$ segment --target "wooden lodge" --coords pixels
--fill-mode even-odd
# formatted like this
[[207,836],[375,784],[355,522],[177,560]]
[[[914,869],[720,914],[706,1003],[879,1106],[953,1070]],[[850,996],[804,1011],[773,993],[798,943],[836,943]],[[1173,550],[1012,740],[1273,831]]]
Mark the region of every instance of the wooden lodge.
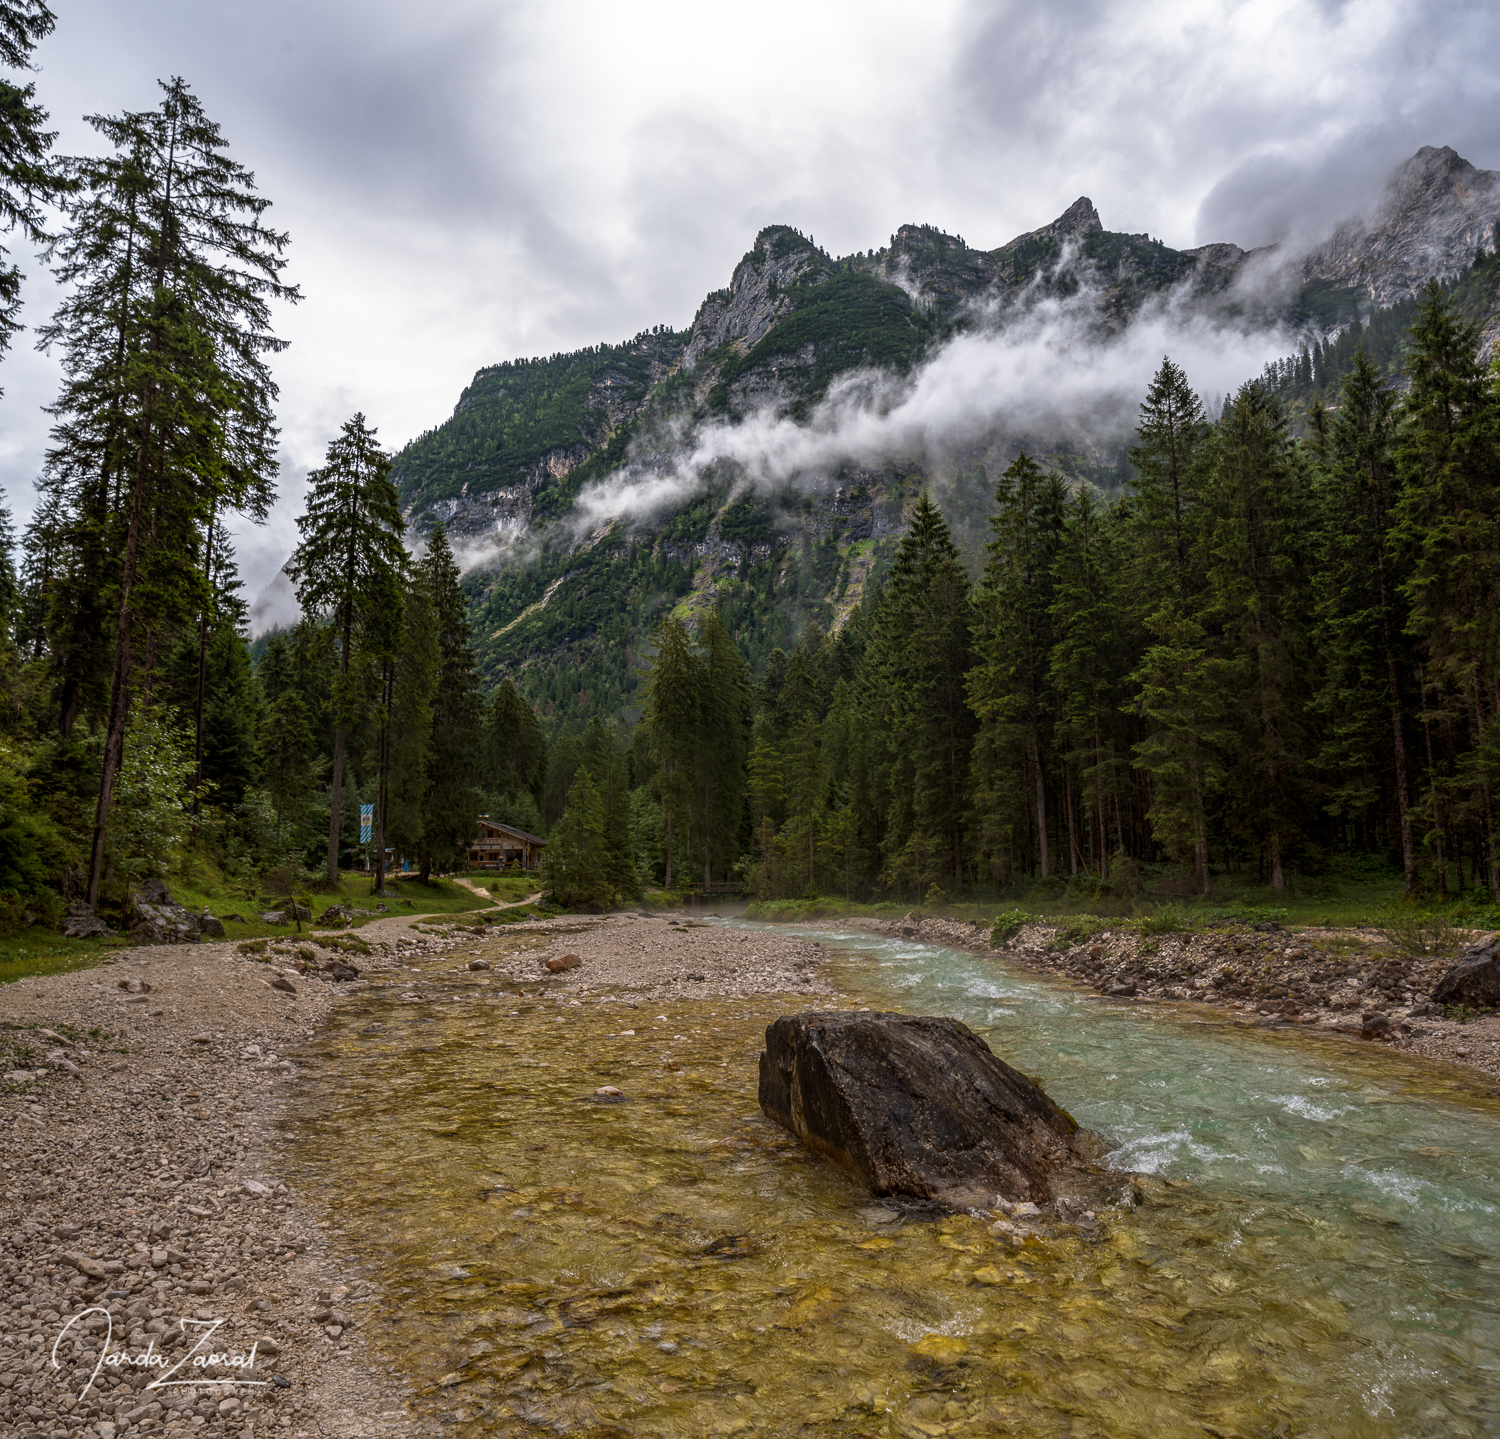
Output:
[[468,858],[470,868],[487,871],[519,870],[534,871],[540,869],[542,852],[548,841],[511,826],[481,818],[477,837],[471,842]]

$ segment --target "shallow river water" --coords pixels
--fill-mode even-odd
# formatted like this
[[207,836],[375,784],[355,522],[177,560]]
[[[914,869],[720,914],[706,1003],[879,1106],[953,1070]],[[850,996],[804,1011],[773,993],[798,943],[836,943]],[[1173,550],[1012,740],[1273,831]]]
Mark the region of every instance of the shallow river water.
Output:
[[[563,1003],[541,990],[425,967],[417,1003],[398,984],[372,990],[336,1013],[297,1106],[295,1163],[386,1297],[366,1329],[374,1354],[414,1381],[416,1408],[461,1435],[1152,1436],[1500,1436],[1500,1106],[1436,1071],[1355,1046],[1236,1026],[1208,1010],[1108,1004],[984,956],[819,929],[843,1003],[958,1016],[1109,1143],[1119,1176],[1105,1191],[1141,1201],[1134,1208],[1104,1204],[1091,1228],[1056,1226],[1017,1245],[978,1216],[924,1217],[884,1207],[760,1116],[756,1064],[767,1022],[808,1002],[761,997],[657,1003]],[[624,1090],[624,1103],[592,1102],[605,1083]]]

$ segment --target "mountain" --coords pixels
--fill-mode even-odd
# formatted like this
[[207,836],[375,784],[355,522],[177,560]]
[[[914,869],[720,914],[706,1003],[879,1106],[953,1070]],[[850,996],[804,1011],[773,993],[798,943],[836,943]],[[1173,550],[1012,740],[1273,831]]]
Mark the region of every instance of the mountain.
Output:
[[[883,247],[835,258],[791,226],[765,227],[724,287],[707,295],[685,332],[660,325],[623,343],[483,368],[462,393],[451,417],[400,451],[394,473],[410,521],[419,532],[443,522],[465,562],[481,663],[491,680],[510,673],[554,720],[630,712],[643,648],[661,615],[718,607],[753,665],[794,642],[806,622],[837,627],[888,560],[909,498],[931,484],[971,564],[979,563],[994,475],[1023,443],[1073,479],[1110,492],[1123,482],[1128,416],[1086,433],[1016,415],[936,448],[925,440],[871,454],[824,445],[817,458],[751,477],[741,450],[769,424],[782,439],[828,428],[826,399],[857,374],[873,372],[898,391],[955,337],[1004,337],[1064,305],[1079,327],[1068,343],[1107,345],[1151,307],[1245,328],[1279,323],[1312,336],[1335,333],[1353,317],[1411,295],[1429,276],[1458,274],[1495,235],[1500,175],[1477,169],[1450,150],[1425,147],[1397,170],[1373,214],[1341,225],[1326,243],[1302,257],[1220,243],[1179,251],[1148,235],[1107,231],[1090,199],[1080,198],[1052,222],[986,250],[927,225],[903,225]],[[590,498],[606,480],[625,498],[628,482],[673,496],[654,510]],[[725,440],[718,450],[703,451],[704,434]],[[1494,325],[1492,295],[1478,303]]]

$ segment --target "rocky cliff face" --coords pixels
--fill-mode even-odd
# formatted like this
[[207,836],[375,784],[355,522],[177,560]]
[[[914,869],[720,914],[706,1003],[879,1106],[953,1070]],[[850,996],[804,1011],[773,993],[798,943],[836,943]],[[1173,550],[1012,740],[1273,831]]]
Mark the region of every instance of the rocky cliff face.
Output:
[[830,262],[810,241],[788,226],[769,226],[758,234],[754,245],[735,268],[728,289],[711,293],[704,301],[693,322],[682,363],[689,367],[727,343],[735,343],[744,351],[754,346],[776,323],[793,309],[793,301],[785,292],[789,287],[819,284],[829,276]]
[[1370,216],[1348,221],[1339,227],[1329,241],[1307,257],[1302,267],[1304,278],[1358,289],[1379,304],[1389,304],[1415,292],[1429,277],[1453,275],[1472,263],[1478,247],[1496,248],[1496,221],[1500,214],[1500,172],[1479,170],[1450,147],[1424,147],[1396,170],[1376,211]]

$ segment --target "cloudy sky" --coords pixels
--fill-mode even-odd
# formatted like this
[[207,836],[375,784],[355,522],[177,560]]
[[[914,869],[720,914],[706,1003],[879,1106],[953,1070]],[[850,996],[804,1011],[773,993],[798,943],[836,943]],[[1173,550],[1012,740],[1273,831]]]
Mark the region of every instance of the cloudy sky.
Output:
[[[1144,0],[765,0],[747,8],[656,0],[424,0],[52,0],[59,24],[39,52],[38,89],[69,152],[95,148],[83,113],[149,107],[158,77],[184,75],[275,205],[270,218],[292,234],[290,276],[307,298],[282,316],[283,497],[266,528],[241,534],[241,563],[253,593],[289,549],[303,476],[343,417],[361,408],[393,449],[446,417],[475,368],[505,358],[624,338],[654,323],[688,324],[705,291],[722,285],[762,224],[790,222],[836,253],[883,244],[901,222],[926,221],[989,247],[1051,219],[1082,193],[1092,197],[1109,229],[1149,232],[1178,247],[1226,238],[1246,246],[1321,231],[1374,196],[1391,167],[1423,144],[1449,144],[1479,166],[1500,169],[1500,6],[1435,0],[1249,0],[1245,3],[1148,3]],[[21,337],[0,372],[0,476],[19,521],[29,515],[57,367]],[[55,298],[44,273],[27,286],[29,321],[45,315]]]

